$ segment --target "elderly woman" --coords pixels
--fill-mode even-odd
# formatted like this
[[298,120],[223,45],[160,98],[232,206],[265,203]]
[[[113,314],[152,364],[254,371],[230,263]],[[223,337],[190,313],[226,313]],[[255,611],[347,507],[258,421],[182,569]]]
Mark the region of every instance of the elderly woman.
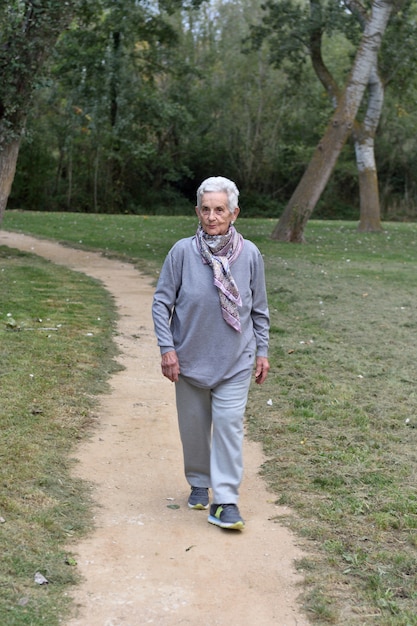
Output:
[[156,336],[160,348],[162,374],[176,384],[176,401],[180,435],[183,448],[185,476],[191,488],[188,504],[191,509],[209,509],[209,487],[213,496],[207,521],[222,528],[240,530],[245,527],[237,505],[243,470],[242,452],[244,415],[253,369],[256,383],[263,384],[269,369],[268,357],[269,317],[265,284],[263,259],[257,247],[238,233],[234,225],[240,211],[238,204],[238,190],[235,183],[223,177],[210,177],[198,188],[196,212],[199,222],[195,235],[178,241],[169,252],[163,265],[155,293],[152,309]]

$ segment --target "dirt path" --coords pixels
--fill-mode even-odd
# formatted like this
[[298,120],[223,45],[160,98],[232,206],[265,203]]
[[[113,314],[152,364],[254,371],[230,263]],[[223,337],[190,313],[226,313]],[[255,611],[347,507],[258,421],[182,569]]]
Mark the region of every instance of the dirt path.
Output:
[[106,259],[99,254],[75,250],[28,236],[0,231],[0,244],[31,252],[100,280],[113,295],[120,315],[116,340],[121,350],[120,362],[126,368],[111,378],[111,393],[101,398],[98,427],[90,440],[82,444],[77,452],[77,475],[93,482],[95,499],[98,503],[95,532],[76,547],[77,561],[85,581],[73,592],[78,614],[66,626],[140,626],[147,624],[170,626],[185,624],[207,626],[254,626],[307,626],[308,622],[297,605],[301,579],[294,571],[293,560],[302,556],[289,530],[269,519],[286,511],[275,506],[257,472],[263,460],[259,445],[245,440],[245,477],[241,489],[240,507],[247,524],[244,533],[223,531],[207,523],[207,512],[189,510],[186,501],[189,491],[182,472],[182,459],[176,420],[173,385],[161,376],[159,354],[154,336],[150,310],[153,290],[149,281],[129,264]]

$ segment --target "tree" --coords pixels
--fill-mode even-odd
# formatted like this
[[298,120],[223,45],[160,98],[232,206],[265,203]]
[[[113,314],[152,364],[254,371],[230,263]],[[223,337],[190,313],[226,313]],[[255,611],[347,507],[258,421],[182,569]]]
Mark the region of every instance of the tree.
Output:
[[[380,216],[380,206],[377,171],[375,159],[374,142],[381,114],[384,96],[384,88],[375,62],[370,74],[367,89],[367,107],[366,112],[361,122],[356,118],[353,124],[352,134],[354,141],[358,176],[360,199],[360,220],[358,231],[381,231]],[[310,0],[313,27],[310,33],[310,51],[312,63],[317,76],[325,88],[331,100],[337,105],[341,96],[341,92],[334,78],[323,60],[322,53],[322,38],[323,32],[320,1]],[[367,17],[364,7],[355,0],[346,0],[346,4],[353,14],[357,16],[362,28],[366,27]]]
[[[267,32],[275,51],[274,64],[283,64],[287,58],[296,69],[309,58],[316,75],[328,94],[330,103],[335,108],[343,92],[339,87],[340,80],[335,73],[340,74],[340,68],[335,58],[339,49],[358,45],[358,39],[366,24],[368,17],[365,7],[358,0],[346,0],[342,3],[329,3],[322,0],[309,0],[309,5],[294,3],[290,0],[278,5],[271,0],[268,4],[268,15],[264,17],[264,26],[254,30],[255,36],[263,38]],[[373,67],[362,103],[361,111],[354,121],[352,132],[355,150],[359,186],[360,208],[360,219],[359,230],[376,231],[381,230],[378,180],[374,150],[374,141],[381,115],[384,97],[384,86],[377,68]],[[330,64],[325,62],[323,54],[323,47],[327,53]],[[349,59],[350,50],[343,55]],[[325,34],[327,44],[322,43]]]
[[[259,0],[241,0],[235,3],[213,0],[199,7],[189,1],[173,15],[156,8],[132,0],[116,3],[112,0],[90,0],[90,7],[95,9],[84,20],[76,19],[61,37],[48,63],[46,78],[38,91],[27,126],[28,139],[22,143],[18,171],[9,205],[48,210],[66,210],[108,212],[163,209],[172,212],[188,206],[180,194],[193,198],[196,186],[208,173],[222,170],[248,192],[248,205],[263,195],[260,212],[275,210],[266,196],[276,188],[289,185],[292,167],[300,177],[300,165],[283,156],[288,144],[296,151],[300,142],[315,143],[320,135],[315,131],[310,138],[308,105],[294,106],[291,93],[281,97],[279,115],[276,110],[277,94],[282,92],[287,78],[268,64],[267,48],[242,55],[242,39],[248,35],[248,23],[256,12],[260,13]],[[33,186],[33,165],[40,155],[44,155],[45,172],[36,195],[29,193]],[[303,131],[299,133],[296,118],[302,118]],[[278,177],[277,168],[287,169]]]
[[0,89],[0,223],[6,207],[14,177],[21,139],[33,93],[39,73],[58,37],[70,22],[76,4],[76,0],[47,0],[16,0],[5,3],[0,9],[0,74],[2,78]]
[[170,12],[179,5],[179,0],[167,0],[152,4],[133,0],[89,0],[89,12],[78,12],[70,27],[60,38],[44,70],[45,76],[28,120],[28,132],[33,140],[23,142],[21,154],[24,158],[25,172],[19,169],[16,177],[18,201],[33,208],[32,196],[27,193],[23,177],[27,178],[32,154],[37,154],[35,142],[42,142],[41,151],[51,157],[45,161],[49,166],[42,194],[38,194],[36,208],[102,212],[135,211],[137,197],[148,207],[154,195],[162,203],[166,201],[160,188],[181,174],[183,158],[179,158],[178,139],[186,128],[187,114],[183,106],[172,98],[167,87],[179,74],[189,76],[189,69],[178,58],[176,33],[170,22]]
[[[284,133],[290,134],[295,126],[285,120],[302,110],[302,105],[295,107],[288,94],[284,95],[287,80],[283,72],[272,67],[268,60],[268,48],[266,43],[257,50],[250,49],[247,43],[250,22],[261,16],[261,2],[257,0],[241,0],[234,2],[212,0],[197,10],[188,10],[188,20],[181,16],[181,24],[183,53],[187,54],[196,69],[194,79],[185,81],[177,78],[177,84],[187,104],[191,119],[188,129],[189,134],[182,139],[187,143],[188,155],[187,164],[193,176],[190,186],[194,190],[196,184],[210,172],[222,172],[234,180],[247,194],[248,204],[255,200],[262,201],[277,188],[288,184],[288,171],[283,175],[277,174],[278,168],[289,168],[293,165],[282,156],[286,148]],[[277,100],[281,103],[278,111]]]
[[304,241],[304,229],[319,198],[329,179],[342,148],[352,131],[355,119],[361,103],[364,92],[369,82],[371,73],[376,66],[378,53],[386,27],[393,9],[393,2],[389,0],[373,0],[371,13],[367,21],[351,72],[339,101],[325,133],[315,150],[308,166],[272,234],[272,238],[283,241],[300,242]]
[[[367,107],[362,122],[356,117],[353,125],[352,134],[355,146],[356,163],[358,172],[360,207],[360,219],[358,230],[377,232],[381,230],[381,215],[379,198],[378,177],[375,159],[375,151],[374,147],[375,137],[381,115],[384,98],[384,89],[376,64],[371,70],[367,87]],[[310,0],[313,27],[310,33],[310,51],[312,63],[317,76],[336,106],[341,97],[341,93],[336,81],[323,60],[322,51],[322,38],[323,32],[320,0]],[[357,0],[346,0],[346,4],[350,10],[358,19],[363,31],[368,19],[365,9]],[[318,15],[318,20],[314,18]]]

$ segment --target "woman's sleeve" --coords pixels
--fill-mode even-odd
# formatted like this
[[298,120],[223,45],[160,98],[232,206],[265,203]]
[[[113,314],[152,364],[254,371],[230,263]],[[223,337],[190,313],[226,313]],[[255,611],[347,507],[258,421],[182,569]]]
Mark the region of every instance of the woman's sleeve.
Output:
[[257,259],[256,257],[252,274],[252,281],[251,285],[252,291],[252,312],[251,314],[256,341],[257,349],[257,356],[264,357],[268,357],[269,333],[270,322],[266,286],[264,264],[262,256],[258,249]]
[[161,354],[175,349],[170,324],[172,315],[175,305],[176,297],[179,287],[180,276],[178,270],[178,263],[175,263],[175,255],[172,248],[166,258],[162,267],[160,275],[154,295],[152,309],[152,314],[157,342],[160,348]]

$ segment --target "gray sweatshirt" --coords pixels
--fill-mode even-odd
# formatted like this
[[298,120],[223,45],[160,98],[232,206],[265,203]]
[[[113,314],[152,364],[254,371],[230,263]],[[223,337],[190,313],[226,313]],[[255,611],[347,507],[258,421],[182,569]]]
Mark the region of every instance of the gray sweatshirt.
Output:
[[269,329],[269,315],[266,292],[263,259],[257,247],[250,240],[245,240],[242,251],[231,267],[231,272],[241,295],[242,305],[239,309],[241,324],[241,334],[223,320],[220,306],[218,290],[213,283],[213,271],[209,265],[204,264],[196,246],[195,237],[189,237],[178,241],[171,249],[164,262],[154,296],[152,311],[156,336],[162,354],[175,349],[178,356],[181,374],[199,387],[212,388],[227,380],[241,380],[249,376],[253,368],[255,356],[267,357],[268,351]]

